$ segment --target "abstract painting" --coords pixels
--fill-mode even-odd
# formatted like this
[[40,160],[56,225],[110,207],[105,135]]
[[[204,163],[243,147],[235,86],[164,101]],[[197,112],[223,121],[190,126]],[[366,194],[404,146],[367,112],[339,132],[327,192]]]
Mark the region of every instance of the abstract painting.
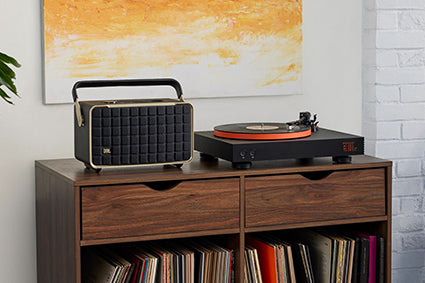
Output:
[[301,93],[302,72],[302,0],[85,0],[44,0],[43,10],[44,18],[44,53],[45,103],[64,103],[71,102],[70,90],[76,81],[87,79],[146,78],[171,77],[177,79],[182,85],[185,97],[223,97],[297,94]]

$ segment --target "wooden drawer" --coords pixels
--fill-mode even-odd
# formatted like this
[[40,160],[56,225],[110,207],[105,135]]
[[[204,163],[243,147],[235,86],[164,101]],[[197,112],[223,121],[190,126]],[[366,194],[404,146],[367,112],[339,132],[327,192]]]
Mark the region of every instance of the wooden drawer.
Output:
[[246,194],[245,198],[246,212],[245,227],[255,227],[273,225],[320,221],[366,217],[386,215],[385,200],[385,172],[383,167],[378,169],[342,171],[336,171],[328,174],[310,176],[310,179],[298,174],[246,178]]
[[238,178],[228,179],[185,181],[178,183],[175,187],[164,190],[156,190],[142,184],[103,186],[82,188],[81,197],[81,228],[83,240],[150,235],[207,230],[213,230],[233,228],[239,228],[239,182]]

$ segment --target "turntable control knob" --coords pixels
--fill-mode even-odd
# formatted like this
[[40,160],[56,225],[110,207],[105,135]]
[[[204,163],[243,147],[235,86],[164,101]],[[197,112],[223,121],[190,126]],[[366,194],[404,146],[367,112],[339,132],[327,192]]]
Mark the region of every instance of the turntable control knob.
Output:
[[240,157],[243,159],[245,159],[247,156],[247,152],[245,151],[241,151],[240,153]]
[[255,158],[255,150],[251,150],[249,153],[250,158],[253,159]]

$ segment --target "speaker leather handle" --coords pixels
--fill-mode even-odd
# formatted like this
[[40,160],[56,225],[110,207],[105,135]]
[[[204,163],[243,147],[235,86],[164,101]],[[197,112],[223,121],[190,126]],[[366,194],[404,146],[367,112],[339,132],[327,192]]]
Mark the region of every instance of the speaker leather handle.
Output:
[[74,85],[72,89],[72,93],[73,99],[75,106],[75,111],[78,124],[79,127],[83,127],[85,121],[80,105],[77,93],[77,88],[85,88],[108,87],[133,86],[170,86],[174,88],[177,94],[178,99],[183,102],[183,98],[181,85],[177,80],[170,78],[159,78],[155,79],[135,79],[113,80],[95,80],[77,81]]
[[108,87],[133,86],[170,86],[174,88],[177,94],[179,100],[183,101],[182,90],[180,83],[176,80],[171,78],[159,78],[155,79],[135,79],[113,80],[95,80],[77,81],[74,85],[72,89],[72,94],[74,102],[78,101],[77,90],[79,88],[85,88]]

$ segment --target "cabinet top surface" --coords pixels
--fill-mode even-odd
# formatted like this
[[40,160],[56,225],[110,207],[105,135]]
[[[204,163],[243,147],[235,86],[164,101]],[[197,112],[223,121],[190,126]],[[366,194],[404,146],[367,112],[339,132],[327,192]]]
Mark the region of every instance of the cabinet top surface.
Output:
[[252,169],[244,170],[233,169],[230,162],[220,159],[213,161],[206,161],[200,160],[198,152],[195,152],[193,161],[184,165],[180,168],[159,166],[160,165],[128,168],[112,169],[103,169],[98,173],[86,170],[83,163],[75,159],[35,160],[35,167],[56,175],[77,186],[105,185],[157,181],[198,179],[203,178],[235,177],[244,176],[251,176],[273,174],[282,174],[304,172],[334,170],[344,170],[383,167],[388,167],[392,165],[391,161],[363,155],[353,156],[351,164],[333,164],[331,157],[315,158],[307,164],[301,164],[296,160],[292,159],[273,161],[261,161],[253,162]]

